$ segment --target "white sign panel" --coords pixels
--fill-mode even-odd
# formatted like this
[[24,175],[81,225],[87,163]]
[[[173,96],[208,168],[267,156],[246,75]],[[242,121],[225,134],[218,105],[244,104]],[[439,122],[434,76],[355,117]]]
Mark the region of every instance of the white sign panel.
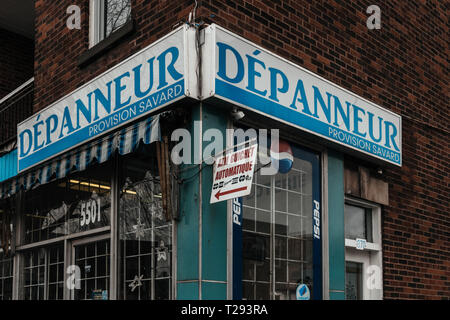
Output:
[[350,148],[401,167],[402,157],[401,117],[343,88],[254,44],[249,41],[215,25],[205,28],[205,43],[203,47],[203,79],[202,86],[205,96],[213,96],[251,110]]
[[213,170],[213,182],[210,203],[214,203],[250,194],[257,151],[257,144],[247,147],[235,152],[228,153],[222,156],[216,158]]
[[19,172],[31,167],[76,146],[86,142],[179,100],[186,96],[197,98],[197,80],[193,71],[197,63],[195,45],[195,30],[186,26],[182,26],[84,85],[26,120],[19,124],[17,129],[18,149],[18,168]]

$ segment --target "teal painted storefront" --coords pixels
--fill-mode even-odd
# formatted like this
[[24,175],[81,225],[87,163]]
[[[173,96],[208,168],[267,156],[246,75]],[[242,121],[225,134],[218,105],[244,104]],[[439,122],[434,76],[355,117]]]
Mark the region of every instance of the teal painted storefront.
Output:
[[[212,180],[212,172],[211,167],[203,163],[201,169],[199,165],[184,166],[181,170],[183,182],[180,186],[180,218],[176,226],[177,248],[176,299],[225,299],[230,298],[227,294],[228,271],[227,266],[227,202],[221,202],[213,205],[209,203]],[[345,253],[344,230],[344,161],[341,153],[328,150],[328,183],[327,187],[328,201],[328,243],[329,265],[324,267],[329,269],[329,279],[323,279],[324,283],[328,283],[329,291],[329,299],[334,300],[345,299]],[[209,129],[217,129],[222,132],[224,137],[229,119],[228,113],[212,106],[205,104],[200,104],[192,108],[191,124],[187,127],[194,141],[200,139],[200,129],[202,133]],[[192,157],[200,152],[193,147],[191,153]],[[210,141],[203,141],[203,149]],[[222,141],[225,147],[226,141]],[[195,174],[200,170],[201,174]],[[192,140],[191,146],[195,145]]]
[[[201,168],[198,164],[180,168],[183,172],[180,179],[185,179],[180,187],[180,219],[177,225],[177,299],[227,299],[227,202],[221,202],[213,205],[209,203],[212,181],[212,172],[211,167],[202,162]],[[191,124],[188,129],[191,134],[192,139],[198,141],[208,129],[217,129],[225,136],[228,121],[227,114],[205,104],[201,104],[192,108]],[[200,151],[193,147],[191,151],[192,156],[198,155]],[[192,142],[192,146],[199,145]],[[226,140],[222,142],[224,148]],[[203,148],[208,143],[203,143]],[[195,174],[200,170],[200,175]]]
[[[228,235],[227,201],[221,202],[212,205],[209,203],[212,180],[212,174],[211,165],[204,164],[184,165],[181,169],[181,176],[182,182],[179,189],[180,205],[179,220],[176,224],[176,299],[228,299],[228,282],[231,281],[227,267],[229,258],[227,248],[229,242]],[[344,162],[342,154],[332,150],[328,150],[327,178],[328,210],[328,275],[329,299],[336,300],[345,299],[345,251],[344,228]],[[229,119],[228,112],[204,103],[192,107],[191,121],[187,128],[191,135],[191,157],[199,163],[200,154],[211,141],[203,141],[202,150],[198,150],[198,141],[208,129],[215,129],[220,131],[225,138]],[[17,175],[17,150],[13,151],[0,157],[0,181],[6,180]],[[222,141],[224,149],[227,141]],[[328,279],[323,279],[325,284]]]
[[[179,187],[179,196],[180,204],[179,219],[176,224],[176,260],[176,299],[225,299],[230,298],[228,291],[232,275],[228,269],[229,263],[228,240],[228,209],[226,200],[212,205],[209,203],[212,181],[212,167],[204,163],[200,165],[185,165],[180,168],[182,182]],[[327,163],[327,181],[326,190],[328,206],[327,214],[328,224],[328,267],[329,279],[323,279],[324,283],[328,285],[329,290],[328,294],[330,300],[340,300],[345,299],[345,251],[344,228],[344,162],[342,154],[332,150],[328,150]],[[225,138],[229,119],[229,112],[207,104],[202,103],[192,107],[191,119],[187,128],[191,137],[191,157],[199,163],[199,155],[211,141],[203,141],[202,150],[198,150],[198,141],[208,129],[219,130]],[[0,157],[0,180],[5,180],[17,175],[17,152],[15,150]],[[226,141],[221,141],[225,149]]]

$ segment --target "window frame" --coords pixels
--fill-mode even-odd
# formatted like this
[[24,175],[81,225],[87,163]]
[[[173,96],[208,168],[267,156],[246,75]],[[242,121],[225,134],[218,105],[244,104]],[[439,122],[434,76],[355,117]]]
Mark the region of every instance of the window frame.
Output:
[[[372,221],[372,242],[366,242],[366,247],[362,250],[357,248],[357,244],[356,240],[345,238],[345,262],[354,262],[363,264],[362,277],[363,284],[362,287],[362,300],[382,300],[383,296],[383,280],[382,243],[381,205],[355,198],[344,196],[344,203],[347,205],[351,205],[369,209],[371,209]],[[380,271],[380,277],[381,289],[377,289],[369,290],[366,284],[369,278],[367,271],[367,267],[371,265],[376,265]],[[345,233],[345,224],[344,226],[344,235]]]
[[[56,262],[51,262],[50,250],[55,249],[61,249],[64,257],[65,249],[64,242],[60,241],[59,242],[50,244],[45,246],[37,246],[21,252],[22,268],[21,274],[18,278],[23,277],[21,280],[22,283],[20,289],[21,290],[20,297],[21,300],[32,300],[39,301],[46,300],[64,300],[65,283],[66,279],[65,268],[65,261],[59,261],[59,256]],[[32,284],[34,283],[27,284],[25,283],[26,273],[31,272],[32,275],[32,269],[35,269],[38,268],[38,273],[40,268],[44,268],[44,278],[42,283]],[[55,279],[57,280],[51,283],[50,276],[50,270],[51,266],[57,266],[63,264],[63,280]],[[54,299],[49,299],[49,289],[50,285],[57,285],[63,283],[62,294],[62,299],[58,297]],[[36,299],[27,298],[27,289],[32,290],[33,286],[38,288],[42,285],[43,287],[43,296]],[[44,263],[42,264],[38,263],[27,266],[27,259],[29,262],[29,254],[36,255],[42,250],[44,258]]]
[[[117,292],[116,299],[126,301],[125,296],[125,291],[130,282],[126,279],[126,275],[122,269],[124,258],[135,257],[140,262],[141,257],[146,256],[151,256],[151,273],[150,278],[143,279],[146,281],[151,281],[151,297],[150,301],[156,301],[155,288],[155,281],[159,280],[156,274],[154,257],[157,247],[152,244],[151,252],[147,254],[141,254],[139,251],[136,255],[128,256],[123,256],[121,250],[121,235],[128,234],[134,233],[122,229],[121,220],[122,214],[120,201],[121,199],[120,195],[117,195],[117,209],[116,216],[118,220],[117,225],[117,253],[116,253],[118,273],[116,278],[117,284]],[[176,252],[176,222],[172,219],[163,226],[155,226],[152,221],[150,227],[145,229],[147,232],[150,231],[152,236],[153,242],[155,235],[155,230],[163,228],[168,228],[170,231],[169,239],[170,242],[167,246],[167,257],[169,261],[169,267],[170,273],[168,277],[169,285],[169,300],[173,300],[176,299],[176,283],[177,285],[176,268],[177,261]],[[119,194],[123,187],[121,183],[122,179],[125,179],[127,170],[126,167],[129,160],[134,161],[129,155],[120,158],[119,168],[117,176],[118,179],[117,184]],[[133,185],[144,183],[140,180],[134,182]],[[140,293],[138,300],[141,300]],[[159,172],[157,172],[157,176],[159,177]],[[123,230],[125,233],[121,234]]]
[[105,0],[90,0],[89,7],[89,48],[91,48],[100,42],[104,39],[105,29]]
[[[5,256],[2,248],[0,248],[0,281],[2,285],[1,284],[0,293],[0,301],[11,300],[14,298],[13,285],[14,287],[14,258],[11,256]],[[9,280],[11,280],[11,296],[8,296],[6,300],[5,298],[5,282]],[[9,273],[7,276],[3,267],[4,262],[5,263],[10,263],[10,268]]]
[[[279,138],[287,141],[293,146],[299,149],[302,153],[305,152],[314,157],[318,156],[316,169],[313,161],[312,164],[312,199],[314,199],[315,182],[314,177],[314,172],[317,171],[318,176],[316,181],[317,185],[318,198],[321,203],[321,232],[320,247],[315,253],[313,232],[311,235],[313,253],[312,258],[313,289],[316,290],[316,294],[320,296],[320,299],[325,299],[325,294],[324,285],[326,280],[324,270],[325,266],[324,253],[324,232],[323,223],[325,215],[324,211],[325,205],[323,199],[323,183],[323,151],[307,144],[300,143],[288,137],[282,136]],[[271,204],[269,209],[271,219],[269,240],[270,252],[269,256],[270,262],[270,278],[268,283],[270,288],[270,299],[276,300],[280,298],[280,294],[276,289],[276,264],[280,259],[276,258],[275,249],[275,220],[277,211],[275,208],[275,195],[277,187],[275,183],[276,179],[276,175],[270,175],[270,199]],[[233,126],[233,130],[242,129],[250,129],[255,127],[241,126]],[[231,235],[229,244],[231,256],[233,251],[232,238]],[[233,222],[229,220],[228,229],[232,234]],[[316,268],[317,264],[316,257],[320,255],[320,268]],[[230,284],[233,285],[233,275],[229,273]],[[233,141],[233,134],[232,132],[226,141]],[[228,212],[231,212],[231,206],[228,204]],[[252,187],[257,187],[258,183],[255,185],[255,179]],[[243,202],[242,207],[244,211],[246,206]],[[241,284],[248,280],[241,279]],[[308,161],[307,159],[300,157],[301,160]],[[313,219],[313,212],[311,212],[311,219]],[[228,294],[232,295],[229,288]],[[233,267],[231,262],[229,268]],[[289,275],[287,273],[287,284]],[[320,269],[319,274],[316,270]],[[313,293],[310,298],[313,299]],[[229,148],[233,147],[232,143]],[[230,203],[232,199],[227,202]]]
[[[69,256],[66,258],[70,259],[70,264],[75,265],[76,261],[75,260],[75,247],[88,244],[92,244],[101,241],[106,240],[110,241],[109,253],[104,255],[109,257],[109,274],[106,278],[109,283],[108,290],[108,300],[112,299],[110,295],[111,295],[111,290],[112,284],[115,280],[112,274],[112,262],[114,258],[111,249],[111,238],[112,238],[110,233],[105,233],[101,234],[91,237],[87,237],[79,239],[74,239],[67,244],[66,254]],[[75,301],[75,290],[67,290],[68,294],[67,299],[70,300]],[[63,281],[67,281],[66,277]],[[82,281],[87,279],[79,279]],[[97,255],[93,256],[97,258]]]
[[[371,210],[372,228],[372,241],[370,242],[366,240],[366,248],[363,250],[377,251],[382,251],[381,240],[382,239],[381,232],[381,206],[365,201],[358,199],[356,199],[345,196],[344,201],[345,205],[355,206]],[[356,248],[357,247],[357,243],[355,239],[351,239],[345,238],[345,247]],[[345,210],[344,213],[345,216]]]
[[[90,0],[89,5],[89,49],[95,46],[104,40],[108,39],[114,33],[119,30],[126,25],[129,20],[132,20],[130,11],[130,18],[123,24],[115,30],[112,30],[109,35],[106,35],[107,27],[107,16],[106,12],[107,10],[106,6],[108,0]],[[130,3],[130,9],[131,11],[131,1]]]
[[348,251],[350,250],[346,250],[346,256],[345,261],[346,263],[345,274],[347,274],[347,262],[352,262],[362,264],[362,277],[361,281],[362,281],[361,285],[362,289],[362,300],[368,300],[366,299],[374,300],[371,297],[369,289],[368,289],[366,284],[368,280],[368,276],[366,271],[365,273],[365,271],[370,264],[370,252],[366,251],[367,252],[361,251],[363,252],[355,252],[354,250]]

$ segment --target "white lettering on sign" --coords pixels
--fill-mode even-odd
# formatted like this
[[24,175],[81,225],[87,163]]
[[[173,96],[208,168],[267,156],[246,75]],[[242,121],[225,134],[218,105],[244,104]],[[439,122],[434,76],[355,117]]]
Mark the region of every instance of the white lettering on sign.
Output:
[[319,239],[320,239],[320,203],[316,200],[314,200],[313,220],[314,220],[313,228],[314,234],[314,238]]
[[236,225],[241,225],[240,216],[241,218],[241,204],[239,200],[239,198],[234,198],[232,204],[233,219],[233,223],[238,224]]
[[81,202],[80,214],[81,212],[80,226],[86,226],[90,224],[91,223],[99,222],[101,221],[100,202],[100,198],[96,198],[98,199],[91,199],[85,202]]
[[210,203],[218,202],[230,199],[247,195],[251,192],[251,187],[257,151],[257,143],[251,146],[234,152],[228,153],[217,158],[214,164],[213,175],[213,182]]

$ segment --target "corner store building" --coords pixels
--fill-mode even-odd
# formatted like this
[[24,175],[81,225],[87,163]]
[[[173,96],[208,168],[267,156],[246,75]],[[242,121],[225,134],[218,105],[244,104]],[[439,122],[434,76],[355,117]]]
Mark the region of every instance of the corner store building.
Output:
[[[213,207],[204,201],[192,201],[192,199],[209,199],[211,173],[204,169],[201,173],[201,181],[196,179],[189,184],[182,184],[180,191],[180,219],[176,224],[173,243],[177,243],[173,252],[176,262],[172,264],[173,270],[172,275],[177,275],[172,283],[171,297],[205,298],[212,297],[226,298],[231,296],[231,278],[230,273],[232,261],[226,249],[231,247],[229,234],[231,229],[229,221],[230,211],[224,204]],[[389,205],[386,201],[386,192],[378,192],[379,188],[386,191],[386,185],[374,178],[367,181],[368,173],[365,168],[373,167],[375,173],[380,166],[380,162],[364,162],[365,169],[344,171],[344,163],[361,163],[370,159],[357,152],[350,152],[324,140],[316,140],[313,134],[309,135],[305,134],[299,140],[301,130],[292,130],[287,127],[282,127],[282,137],[293,145],[294,156],[304,157],[306,151],[319,156],[320,177],[314,180],[321,194],[322,208],[328,208],[322,212],[322,228],[322,233],[329,238],[322,247],[324,251],[322,257],[325,257],[320,278],[327,279],[319,286],[325,297],[342,297],[344,291],[345,265],[344,214],[344,187],[345,177],[348,178],[345,192],[358,196],[358,205],[362,197],[370,202],[363,202],[363,206]],[[209,127],[223,130],[231,125],[228,121],[223,120],[229,118],[229,111],[223,108],[223,113],[218,115],[216,105],[220,104],[217,100],[203,101],[200,105],[192,104],[191,131],[194,131],[194,120],[208,119],[202,122],[202,130],[206,131]],[[286,283],[286,281],[273,281],[265,279],[256,279],[256,274],[264,274],[265,265],[260,266],[254,262],[255,278],[250,279],[251,275],[243,275],[247,283],[252,283],[253,288],[260,286],[264,288],[269,287],[269,293],[281,291],[271,289],[281,283]],[[255,233],[257,233],[258,212],[269,213],[269,221],[274,220],[278,217],[276,211],[283,213],[284,208],[276,208],[277,203],[275,199],[264,208],[258,208],[244,202],[244,215],[246,210],[255,212]],[[246,110],[245,122],[236,125],[257,127],[262,123],[270,127],[280,126],[277,122],[271,121],[261,122],[261,118]],[[293,262],[293,269],[296,261],[290,261],[289,256],[284,259],[280,256],[274,257],[268,265],[269,270],[278,268],[278,273],[283,276],[281,271],[286,264],[286,273],[289,273],[289,262]],[[283,194],[289,195],[291,191],[287,186],[283,191],[283,186],[277,187],[277,179],[260,184],[261,189],[268,188],[268,194],[276,197],[278,189]],[[269,227],[269,242],[268,248],[275,246],[275,229],[272,234]],[[367,189],[367,185],[376,186],[377,193]],[[350,161],[344,162],[345,154],[350,154]],[[289,208],[286,208],[286,220],[290,217]],[[389,289],[389,271],[388,280],[384,280],[385,286]],[[314,286],[318,283],[318,277],[314,277]],[[114,211],[114,199],[111,204],[111,211]],[[276,255],[275,248],[268,256]],[[319,113],[322,109],[319,100],[318,105]],[[385,170],[398,170],[387,166]],[[72,87],[72,90],[82,86],[82,81],[79,86]],[[130,227],[140,224],[133,222]],[[326,104],[326,94],[322,93]],[[81,179],[71,179],[80,183]],[[358,185],[361,181],[368,184]],[[374,195],[379,196],[385,195],[379,198],[374,198]],[[311,110],[314,102],[310,102]],[[402,141],[400,140],[397,145],[400,146]],[[113,250],[113,244],[111,244],[111,253]],[[128,280],[133,280],[133,274]],[[82,74],[89,74],[85,70]],[[49,84],[49,88],[56,84]],[[140,10],[138,4],[136,11]],[[36,77],[40,77],[38,71]],[[99,183],[91,183],[99,186]],[[395,297],[395,289],[392,297]],[[335,213],[331,213],[330,208]],[[105,228],[104,232],[109,232]],[[286,239],[290,239],[287,234]],[[314,292],[319,292],[315,288]],[[273,229],[277,228],[274,224]]]

